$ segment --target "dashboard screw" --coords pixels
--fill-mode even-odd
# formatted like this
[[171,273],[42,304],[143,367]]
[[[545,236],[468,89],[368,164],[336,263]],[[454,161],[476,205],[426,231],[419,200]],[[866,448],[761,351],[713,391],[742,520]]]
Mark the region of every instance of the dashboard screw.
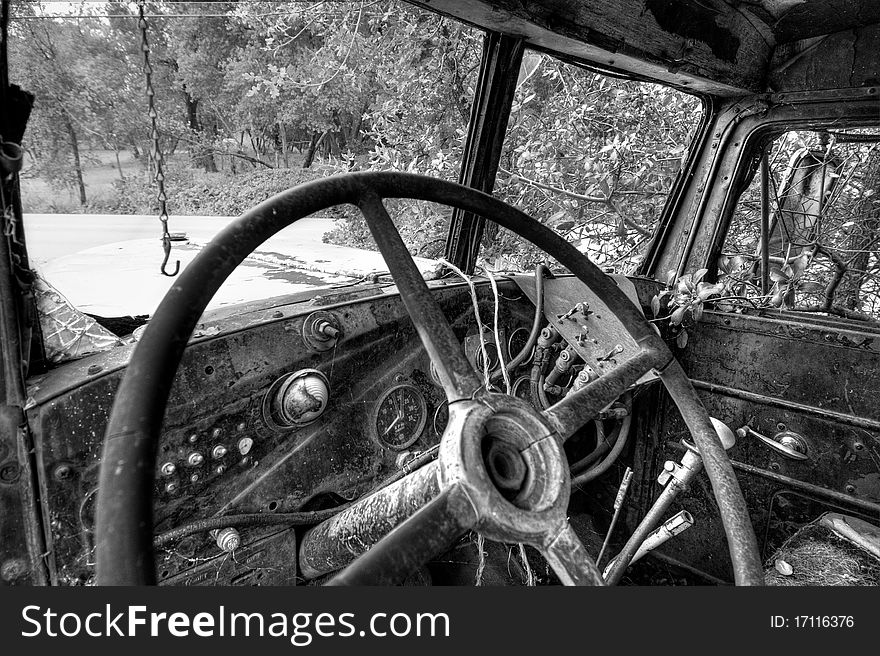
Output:
[[847,484],[845,488],[846,493],[852,495],[856,492],[856,489],[854,485],[850,484]]
[[66,464],[63,464],[56,467],[53,473],[54,478],[58,481],[62,481],[70,479],[72,474],[72,470],[70,466]]
[[0,480],[4,483],[11,483],[17,480],[19,476],[19,469],[17,463],[11,463],[0,468]]
[[93,364],[88,367],[87,372],[88,375],[95,375],[99,373],[103,370],[102,366],[97,364]]

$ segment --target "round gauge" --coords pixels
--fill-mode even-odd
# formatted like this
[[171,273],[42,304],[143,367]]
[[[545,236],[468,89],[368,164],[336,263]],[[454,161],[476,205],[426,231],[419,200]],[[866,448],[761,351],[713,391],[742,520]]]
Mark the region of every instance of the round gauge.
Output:
[[449,417],[449,412],[448,403],[444,401],[436,409],[433,416],[433,427],[437,436],[442,436],[448,423]]
[[530,385],[531,385],[529,376],[522,376],[513,383],[511,391],[512,395],[516,397],[527,401],[531,403],[532,402]]
[[[508,354],[511,359],[516,358],[527,344],[530,334],[530,330],[523,327],[519,327],[513,331],[508,341]],[[532,354],[528,354],[520,365],[528,364],[532,358]]]
[[395,450],[402,450],[414,443],[420,436],[425,426],[427,419],[427,405],[421,393],[416,387],[406,384],[401,384],[393,387],[383,393],[374,411],[373,429],[378,440],[382,445]]
[[[485,343],[485,354],[488,359],[488,367],[489,371],[495,370],[499,364],[499,356],[496,344],[492,343]],[[475,363],[477,371],[482,373],[484,369],[484,357],[483,348],[478,345],[475,351]]]

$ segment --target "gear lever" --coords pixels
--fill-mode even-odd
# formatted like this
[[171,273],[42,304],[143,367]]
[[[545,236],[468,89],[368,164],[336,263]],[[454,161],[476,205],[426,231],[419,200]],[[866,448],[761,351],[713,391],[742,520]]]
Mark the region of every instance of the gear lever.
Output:
[[[676,496],[687,487],[703,468],[702,458],[694,445],[686,440],[681,440],[687,450],[679,463],[667,460],[657,482],[665,487],[645,516],[607,570],[604,577],[607,585],[612,585],[618,582],[647,537],[660,522]],[[727,425],[715,418],[710,418],[725,450],[732,448],[736,442],[735,434]]]

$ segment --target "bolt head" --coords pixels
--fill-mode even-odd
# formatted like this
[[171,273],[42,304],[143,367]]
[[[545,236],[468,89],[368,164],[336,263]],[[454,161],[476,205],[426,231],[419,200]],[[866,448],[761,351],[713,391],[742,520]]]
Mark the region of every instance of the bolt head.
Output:
[[63,464],[57,466],[54,471],[53,475],[56,480],[61,481],[67,480],[71,477],[72,473],[72,469],[68,464]]

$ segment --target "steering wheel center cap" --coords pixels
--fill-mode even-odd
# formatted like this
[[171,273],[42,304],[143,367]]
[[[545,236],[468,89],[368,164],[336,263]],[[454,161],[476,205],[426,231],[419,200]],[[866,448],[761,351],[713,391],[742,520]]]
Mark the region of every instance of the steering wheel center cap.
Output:
[[523,400],[503,394],[488,394],[473,400],[451,404],[449,421],[441,443],[439,455],[441,479],[444,486],[461,485],[467,492],[479,516],[476,528],[492,540],[541,544],[565,520],[570,490],[570,480],[566,458],[559,439],[540,414]]

